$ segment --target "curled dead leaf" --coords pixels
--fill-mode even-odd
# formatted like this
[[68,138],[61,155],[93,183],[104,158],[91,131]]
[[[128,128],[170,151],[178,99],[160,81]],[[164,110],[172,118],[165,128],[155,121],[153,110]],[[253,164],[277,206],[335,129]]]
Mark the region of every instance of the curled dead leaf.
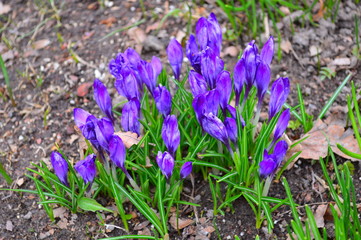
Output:
[[43,39],[41,40],[35,41],[32,45],[33,49],[38,50],[44,48],[50,44],[51,43],[49,39]]
[[190,219],[178,218],[178,226],[177,223],[177,218],[174,216],[172,216],[169,220],[169,222],[174,229],[179,230],[184,228],[194,223],[194,221]]
[[82,83],[77,89],[77,94],[79,97],[83,97],[87,95],[89,92],[90,87],[94,84],[91,82],[84,82],[86,83]]
[[117,135],[122,139],[122,140],[126,148],[129,148],[134,145],[137,145],[141,139],[141,136],[138,137],[137,134],[129,131],[128,132],[124,132],[119,131],[117,132],[113,133]]

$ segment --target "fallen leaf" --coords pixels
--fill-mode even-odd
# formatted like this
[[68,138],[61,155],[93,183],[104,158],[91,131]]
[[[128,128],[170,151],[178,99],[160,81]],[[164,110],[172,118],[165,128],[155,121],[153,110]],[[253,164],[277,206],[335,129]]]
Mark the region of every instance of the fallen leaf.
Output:
[[144,222],[137,224],[134,228],[134,230],[138,231],[136,230],[141,230],[148,226],[150,222],[149,221],[145,221]]
[[106,25],[107,27],[111,27],[113,24],[114,23],[117,21],[115,17],[112,16],[108,18],[100,21],[99,23],[102,24]]
[[318,228],[323,228],[325,226],[324,217],[325,214],[328,207],[328,204],[321,204],[323,205],[319,205],[316,210],[314,214],[315,220]]
[[208,227],[204,228],[204,231],[208,233],[211,233],[215,231],[215,228],[211,226],[206,226]]
[[[321,156],[323,158],[327,156],[328,152],[328,146],[329,144],[333,152],[342,157],[354,161],[360,161],[360,160],[346,155],[340,151],[337,147],[337,143],[341,144],[344,147],[352,152],[359,154],[361,154],[358,144],[355,138],[354,139],[352,128],[345,131],[344,127],[340,125],[340,121],[328,121],[327,118],[324,123],[322,120],[318,119],[314,124],[313,128],[306,134],[300,138],[308,138],[290,150],[287,154],[287,156],[291,156],[297,152],[302,150],[302,153],[293,161],[296,162],[298,158],[318,160]],[[325,122],[331,123],[327,124]]]
[[5,61],[10,60],[14,58],[14,52],[11,50],[8,51],[2,54],[3,61]]
[[148,33],[151,31],[156,30],[157,30],[159,25],[159,22],[156,22],[152,24],[147,26],[145,32]]
[[24,183],[24,178],[21,178],[17,180],[16,183],[19,187],[23,185]]
[[63,207],[57,207],[59,208],[55,208],[53,211],[54,215],[54,218],[60,217],[58,218],[64,218],[64,213],[67,212],[67,209]]
[[0,3],[0,15],[6,14],[7,13],[11,11],[11,9],[10,5],[6,4],[4,5],[1,1]]
[[87,95],[89,92],[90,87],[94,84],[91,82],[84,82],[86,83],[82,83],[77,89],[77,94],[79,97],[83,97]]
[[138,231],[138,235],[144,235],[151,236],[152,235],[149,229],[147,228],[142,229],[144,230]]
[[179,230],[184,228],[194,223],[194,221],[190,219],[178,218],[178,227],[177,224],[177,218],[174,216],[172,216],[169,220],[169,222],[172,226],[174,229]]
[[90,31],[92,32],[85,32],[82,37],[82,40],[86,40],[93,36],[95,33],[95,31]]
[[136,42],[137,46],[135,47],[137,51],[137,52],[141,52],[143,45],[144,42],[147,37],[147,36],[143,29],[136,27],[137,28],[132,28],[127,31],[128,36]]
[[79,140],[79,135],[73,134],[72,134],[68,140],[66,142],[69,144],[73,144],[75,140],[76,141],[78,138]]
[[340,66],[345,65],[350,65],[351,63],[351,59],[349,58],[337,58],[333,60],[330,64],[331,65],[339,66],[342,65]]
[[282,51],[283,51],[288,54],[292,49],[292,45],[290,41],[288,40],[284,40],[282,39],[280,47]]
[[129,148],[134,145],[137,145],[141,139],[140,135],[138,138],[137,134],[129,131],[127,132],[123,132],[119,131],[114,133],[119,136],[122,140],[126,148]]
[[44,39],[36,41],[32,44],[32,48],[36,50],[38,50],[44,48],[50,44],[51,43],[49,39]]
[[92,10],[97,10],[99,6],[99,3],[98,2],[94,2],[90,4],[87,6],[87,9]]
[[326,11],[326,7],[324,5],[323,0],[319,0],[320,6],[318,12],[312,17],[314,21],[318,22],[321,18],[323,18],[325,11]]

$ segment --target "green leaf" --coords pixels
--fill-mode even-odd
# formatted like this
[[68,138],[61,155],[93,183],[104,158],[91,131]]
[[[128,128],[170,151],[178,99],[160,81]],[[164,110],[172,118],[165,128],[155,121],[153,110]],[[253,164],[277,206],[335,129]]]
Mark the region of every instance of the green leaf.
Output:
[[113,211],[109,209],[104,207],[95,200],[91,198],[83,197],[79,199],[78,206],[82,209],[86,211],[91,211],[93,212],[102,210],[104,211],[113,212]]

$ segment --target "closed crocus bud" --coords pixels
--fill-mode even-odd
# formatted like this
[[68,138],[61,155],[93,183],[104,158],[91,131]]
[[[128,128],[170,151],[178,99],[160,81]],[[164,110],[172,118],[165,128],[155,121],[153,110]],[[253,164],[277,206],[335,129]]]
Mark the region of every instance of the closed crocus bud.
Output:
[[133,98],[137,98],[140,99],[140,95],[136,78],[134,74],[134,71],[127,67],[125,67],[121,72],[121,73],[120,77],[115,80],[114,86],[120,95],[124,96],[125,97],[129,100]]
[[73,113],[74,121],[77,127],[82,131],[83,126],[86,124],[87,117],[91,115],[90,113],[80,108],[74,108]]
[[193,96],[195,97],[206,92],[207,92],[207,83],[201,74],[200,74],[193,70],[192,70],[189,72],[188,79],[191,89]]
[[277,164],[274,160],[270,154],[269,156],[266,150],[264,153],[263,159],[259,164],[259,170],[260,176],[265,178],[269,176],[273,175],[277,168]]
[[172,99],[170,93],[167,89],[167,88],[161,85],[159,85],[159,86],[155,88],[153,96],[158,110],[163,116],[164,117],[168,116],[171,112],[172,104]]
[[126,151],[124,144],[120,137],[116,135],[112,135],[112,136],[109,142],[109,154],[110,158],[115,165],[121,169],[122,169],[123,172],[127,174],[127,171],[125,167]]
[[256,60],[258,52],[257,45],[256,47],[255,42],[254,40],[250,42],[244,51],[243,55],[242,56],[245,60],[245,64],[246,70],[245,74],[246,78],[246,85],[248,90],[251,88],[254,82],[255,77],[257,68],[257,64]]
[[162,64],[159,58],[155,56],[153,56],[150,65],[151,63],[152,69],[153,67],[154,78],[156,81],[158,77],[162,70]]
[[276,125],[275,130],[273,142],[277,142],[281,137],[285,131],[288,125],[288,123],[290,119],[290,111],[289,109],[285,109],[280,116]]
[[260,105],[266,92],[270,81],[271,75],[271,71],[269,65],[262,61],[261,60],[258,66],[255,81],[257,89],[258,103]]
[[201,118],[202,126],[205,132],[206,132],[214,138],[222,142],[227,146],[229,146],[228,137],[227,131],[225,126],[221,120],[212,113],[205,113]]
[[186,55],[190,62],[192,67],[193,67],[196,72],[201,73],[201,67],[200,63],[201,59],[200,54],[196,41],[195,36],[192,34],[191,34],[188,41],[187,40],[186,49]]
[[237,141],[238,136],[237,125],[236,120],[232,118],[226,117],[224,121],[225,128],[226,128],[229,140],[230,140],[234,143],[238,142]]
[[245,59],[243,58],[241,58],[237,63],[234,68],[234,87],[236,98],[236,106],[240,105],[239,104],[240,96],[242,92],[246,79],[246,70]]
[[102,148],[107,152],[109,152],[109,142],[114,132],[114,128],[111,121],[107,118],[103,118],[94,123],[95,128],[94,129],[96,136],[96,138]]
[[220,26],[214,13],[211,13],[208,19],[208,46],[212,47],[216,51],[216,55],[219,56],[221,51],[222,41],[222,31]]
[[96,155],[94,154],[90,154],[90,155],[85,158],[85,159],[80,161],[76,163],[74,167],[75,169],[83,179],[85,184],[93,182],[96,175],[96,167],[95,163]]
[[139,137],[140,133],[140,125],[139,121],[140,107],[140,103],[138,99],[134,98],[125,104],[122,110],[121,123],[124,130],[125,131],[130,131],[136,133]]
[[164,120],[162,128],[162,138],[168,150],[173,157],[180,143],[180,132],[178,128],[178,124],[177,119],[174,115],[168,115]]
[[229,101],[232,89],[232,83],[230,75],[231,74],[227,71],[222,71],[218,76],[216,85],[220,96],[220,104],[225,116],[227,107]]
[[274,55],[274,40],[273,36],[270,36],[270,37],[266,43],[264,45],[261,51],[260,58],[262,61],[268,65],[270,65]]
[[290,90],[289,85],[289,79],[287,78],[278,78],[272,85],[270,93],[269,112],[269,121],[277,114],[282,107],[286,100],[288,96]]
[[183,179],[187,177],[192,171],[192,162],[188,161],[189,162],[185,162],[182,166],[180,170],[180,178]]
[[156,86],[156,82],[154,70],[152,64],[143,60],[139,62],[137,68],[139,75],[142,80],[142,82],[146,85],[150,93],[153,94],[154,89]]
[[68,171],[68,164],[67,162],[58,151],[53,151],[50,156],[52,166],[53,166],[55,174],[56,174],[60,181],[62,183],[67,186],[69,186],[68,179],[67,181]]
[[99,79],[95,79],[93,84],[94,90],[94,98],[101,110],[111,121],[114,121],[114,118],[112,110],[112,101],[106,87],[105,86]]
[[140,55],[132,48],[128,48],[124,53],[124,55],[127,59],[131,68],[134,69],[136,69],[138,63],[141,59]]
[[201,94],[194,98],[192,105],[196,114],[197,119],[200,124],[202,125],[201,118],[203,114],[211,112],[213,115],[217,116],[218,114],[219,103],[220,99],[219,95],[220,95],[217,89],[215,89],[202,94]]
[[232,106],[228,104],[227,105],[227,110],[230,114],[232,118],[236,119],[236,109]]
[[156,158],[156,161],[163,175],[168,179],[170,178],[173,172],[174,167],[175,163],[173,158],[170,153],[169,153],[166,151],[163,153],[159,151]]
[[215,53],[211,48],[207,47],[204,51],[201,58],[201,72],[206,81],[208,85],[209,89],[214,89],[216,86],[216,81],[218,74],[222,71],[224,67],[224,63],[223,62]]
[[207,46],[208,42],[208,22],[206,18],[202,17],[197,21],[196,25],[195,30],[197,41],[199,45],[201,50],[205,50]]
[[175,79],[179,80],[181,70],[183,59],[183,50],[181,45],[176,39],[172,39],[169,44],[167,48],[167,51],[168,59],[172,68],[174,75]]
[[281,164],[283,160],[286,155],[288,149],[288,145],[286,141],[284,140],[280,140],[282,141],[277,142],[274,148],[273,154],[272,155],[274,159],[277,164],[277,167]]

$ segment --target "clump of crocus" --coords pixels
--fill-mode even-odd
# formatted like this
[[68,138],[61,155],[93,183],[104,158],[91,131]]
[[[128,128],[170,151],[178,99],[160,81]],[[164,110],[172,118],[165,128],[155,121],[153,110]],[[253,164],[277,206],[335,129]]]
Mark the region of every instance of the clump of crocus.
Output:
[[67,180],[68,174],[68,164],[67,162],[58,151],[53,151],[50,157],[52,166],[53,166],[55,174],[56,174],[60,181],[62,183],[67,186],[69,186],[68,179]]

